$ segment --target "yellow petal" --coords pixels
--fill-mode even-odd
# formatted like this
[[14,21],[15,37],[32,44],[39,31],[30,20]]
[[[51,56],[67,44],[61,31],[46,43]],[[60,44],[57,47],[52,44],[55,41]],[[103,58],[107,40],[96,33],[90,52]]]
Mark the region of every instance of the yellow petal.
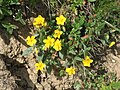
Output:
[[35,39],[31,42],[34,44],[36,44],[37,40]]
[[59,19],[59,17],[56,17],[57,22]]
[[71,66],[70,68],[66,68],[66,73],[67,71],[68,75],[72,75],[76,73],[75,72],[76,68],[74,68]]
[[86,56],[86,59],[90,59],[89,56]]
[[70,69],[68,68],[66,68],[66,72],[69,72]]
[[45,39],[42,41],[45,43],[48,41]]
[[31,39],[35,39],[35,36],[31,36]]
[[94,60],[90,59],[90,63],[94,62],[92,61]]
[[36,68],[39,64],[37,63],[35,64]]
[[90,67],[90,63],[89,60],[85,59],[87,60],[84,60],[82,61],[84,66]]
[[46,64],[42,63],[42,59],[40,62],[35,64],[37,72],[39,70],[41,70],[42,71],[45,66],[45,65]]
[[109,46],[110,47],[111,47],[116,44],[115,43],[114,41],[110,43]]
[[29,35],[26,39],[26,40],[30,40],[30,36]]
[[86,66],[90,67],[90,63],[86,62],[86,60],[84,60],[82,61],[84,66]]

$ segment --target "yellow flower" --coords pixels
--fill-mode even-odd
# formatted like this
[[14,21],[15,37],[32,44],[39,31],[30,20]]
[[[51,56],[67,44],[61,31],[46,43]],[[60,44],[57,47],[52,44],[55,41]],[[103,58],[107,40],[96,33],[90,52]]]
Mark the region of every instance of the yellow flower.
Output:
[[54,36],[53,34],[54,38],[60,38],[60,36],[62,33],[62,31],[61,31],[57,29],[57,30],[54,31]]
[[28,36],[26,39],[27,43],[27,45],[32,46],[36,44],[37,40],[36,41],[35,36],[30,36],[32,37]]
[[113,46],[114,44],[115,46],[115,42],[114,41],[109,44],[109,48]]
[[33,25],[37,28],[39,28],[43,26],[46,26],[48,24],[45,22],[45,18],[44,18],[40,15],[37,16],[39,17],[34,18]]
[[46,40],[45,38],[43,41],[45,44],[45,48],[48,48],[53,46],[54,45],[54,41],[55,41],[53,37],[52,39],[49,35]]
[[43,71],[43,68],[46,66],[43,62],[42,64],[42,59],[41,61],[35,64],[37,72],[38,70]]
[[74,68],[71,66],[70,68],[66,68],[66,72],[70,75],[76,74],[75,73],[76,68]]
[[60,17],[56,17],[57,24],[60,25],[64,25],[64,23],[66,20],[66,18],[62,15],[58,16]]
[[60,51],[62,49],[61,46],[61,41],[57,39],[55,42],[53,47],[56,51]]
[[92,63],[94,61],[88,57],[90,56],[86,56],[86,58],[82,61],[84,66],[90,67],[90,63]]

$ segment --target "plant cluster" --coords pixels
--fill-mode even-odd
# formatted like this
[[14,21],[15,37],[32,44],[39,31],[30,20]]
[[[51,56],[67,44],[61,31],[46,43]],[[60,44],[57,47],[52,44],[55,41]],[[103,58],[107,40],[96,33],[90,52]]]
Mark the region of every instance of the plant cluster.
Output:
[[13,30],[18,29],[18,26],[14,25],[16,24],[13,24],[12,20],[16,21],[17,23],[17,21],[23,24],[24,26],[25,24],[25,23],[22,17],[22,9],[20,9],[22,6],[19,0],[0,0],[0,28],[2,28],[7,31],[8,34],[12,34],[13,32]]
[[[59,76],[69,75],[78,75],[81,71],[82,75],[81,76],[85,77],[83,82],[83,86],[80,87],[78,82],[74,83],[74,88],[78,89],[83,88],[87,89],[95,87],[98,87],[95,89],[102,88],[102,90],[107,90],[106,88],[111,87],[108,89],[110,90],[110,88],[115,88],[115,83],[109,82],[109,84],[102,84],[100,83],[105,82],[102,76],[99,76],[99,78],[93,78],[97,76],[93,71],[92,73],[91,68],[95,67],[95,64],[97,60],[95,60],[96,53],[98,53],[99,49],[97,48],[99,48],[103,49],[104,47],[111,48],[116,44],[118,36],[120,32],[119,27],[120,21],[119,23],[120,18],[118,14],[119,14],[119,8],[120,4],[119,1],[115,0],[109,0],[111,1],[105,0],[68,0],[64,1],[56,0],[51,0],[47,2],[51,4],[46,7],[48,7],[54,9],[49,11],[53,13],[52,14],[48,13],[50,14],[50,18],[44,18],[44,16],[43,15],[39,15],[35,17],[32,23],[34,31],[34,33],[26,38],[26,43],[29,47],[23,52],[23,56],[26,56],[30,54],[30,53],[34,53],[36,56],[36,62],[35,67],[37,71],[41,71],[43,73],[45,72],[50,73],[52,70],[57,69],[59,73]],[[21,3],[17,0],[5,0],[7,1],[0,0],[0,21],[1,27],[7,28],[7,30],[11,35],[14,28],[15,29],[18,27],[6,21],[6,16],[8,17],[12,17],[15,21],[19,21],[23,24],[25,24],[24,20],[22,18],[22,11],[19,7],[17,11],[15,10],[17,9],[11,9],[14,5],[20,7],[21,7]],[[98,82],[94,81],[93,83],[89,78],[88,80],[89,76],[91,78],[97,79]],[[31,3],[32,1],[35,5],[35,0],[30,0]],[[114,13],[118,13],[115,16]],[[30,5],[35,6],[30,3]],[[44,3],[47,5],[45,1]]]
[[[65,75],[65,73],[69,75],[74,75],[81,70],[83,71],[83,66],[89,68],[91,67],[91,64],[95,62],[93,54],[96,53],[95,48],[106,46],[110,48],[114,45],[116,41],[117,33],[119,33],[119,29],[113,25],[108,21],[105,20],[101,14],[99,8],[95,8],[95,1],[98,2],[95,0],[88,0],[88,2],[82,0],[78,1],[74,0],[72,1],[68,1],[70,5],[68,10],[71,10],[71,13],[64,12],[64,16],[63,14],[59,14],[59,16],[56,15],[51,17],[53,18],[49,21],[45,21],[47,20],[39,14],[38,17],[34,18],[33,24],[35,31],[34,35],[32,36],[28,36],[26,40],[27,44],[27,45],[32,46],[23,52],[23,55],[27,55],[32,52],[36,53],[37,57],[36,69],[41,71],[42,72],[46,72],[50,73],[52,69],[56,68],[59,70],[59,74],[60,76]],[[83,73],[90,73],[87,71]],[[105,11],[101,12],[105,14]],[[114,36],[114,39],[110,38]],[[104,88],[103,86],[100,87]],[[87,11],[84,10],[88,9],[87,10]],[[108,30],[105,29],[107,28]]]
[[[94,5],[94,3],[92,4],[91,2],[95,2],[95,0],[90,0],[87,2],[83,1],[85,0],[78,1],[72,0],[74,1],[70,1],[69,0],[71,7],[68,9],[72,11],[72,13],[67,13],[67,11],[65,16],[61,14],[57,17],[55,16],[51,17],[54,19],[46,22],[45,18],[40,15],[37,16],[39,17],[34,18],[33,25],[36,30],[35,31],[34,35],[30,37],[29,35],[27,38],[27,45],[34,47],[32,48],[28,48],[23,55],[28,51],[30,52],[30,50],[28,49],[35,50],[35,53],[36,51],[38,55],[37,58],[39,63],[42,59],[42,63],[43,61],[46,65],[46,69],[51,69],[48,67],[54,65],[58,68],[65,69],[66,67],[66,72],[70,71],[70,70],[74,72],[73,74],[75,74],[75,70],[77,71],[77,69],[75,69],[75,67],[82,62],[83,65],[87,67],[90,67],[90,64],[93,63],[94,60],[92,60],[93,56],[92,57],[91,53],[96,51],[94,51],[94,47],[101,47],[107,45],[108,45],[109,48],[115,45],[115,41],[111,41],[110,37],[111,33],[110,31],[106,31],[105,28],[109,28],[105,25],[111,26],[110,28],[114,28],[115,29],[113,33],[112,31],[112,35],[116,35],[115,31],[116,32],[119,32],[119,29],[115,27],[111,24],[103,19],[99,18],[101,17],[98,12],[95,12]],[[84,10],[86,3],[89,3],[91,6],[91,8],[85,8],[88,9],[92,9],[91,11],[87,12]],[[84,15],[87,13],[89,13],[89,15]],[[81,11],[77,10],[81,8]],[[73,14],[75,16],[73,16],[69,14]]]

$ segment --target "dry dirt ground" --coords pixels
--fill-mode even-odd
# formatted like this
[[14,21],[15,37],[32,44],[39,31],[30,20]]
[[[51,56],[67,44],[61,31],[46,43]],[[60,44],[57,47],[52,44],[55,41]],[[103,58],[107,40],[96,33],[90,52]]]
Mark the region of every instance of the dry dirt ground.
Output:
[[[70,89],[72,84],[75,80],[73,80],[73,77],[69,77],[59,78],[59,79],[52,73],[51,75],[47,74],[42,74],[41,77],[41,82],[39,81],[39,77],[37,72],[35,68],[36,59],[35,58],[32,54],[26,57],[24,57],[23,58],[22,53],[27,47],[26,48],[25,44],[24,40],[20,40],[19,38],[16,38],[17,35],[9,37],[3,30],[0,30],[0,90],[72,90],[74,89]],[[26,34],[25,32],[24,34]]]
[[[73,77],[66,77],[59,79],[53,74],[49,75],[48,74],[46,75],[44,74],[40,77],[42,77],[41,83],[39,83],[37,82],[38,78],[38,75],[35,69],[34,63],[35,65],[36,61],[33,55],[31,55],[27,57],[23,57],[22,55],[22,51],[24,51],[27,47],[23,44],[25,43],[19,40],[19,39],[14,36],[10,37],[8,37],[8,35],[1,30],[0,31],[0,90],[72,90],[74,89],[70,89],[72,84],[77,78],[73,80]],[[120,48],[120,44],[118,44],[116,45],[117,49],[116,48],[115,53],[110,53],[105,57],[102,59],[106,60],[105,65],[108,69],[108,71],[116,73],[118,78],[120,79],[120,54],[119,52]]]

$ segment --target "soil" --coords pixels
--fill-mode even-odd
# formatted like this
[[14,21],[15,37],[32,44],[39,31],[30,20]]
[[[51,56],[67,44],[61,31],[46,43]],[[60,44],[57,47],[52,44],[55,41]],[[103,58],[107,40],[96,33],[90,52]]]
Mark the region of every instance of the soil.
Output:
[[110,72],[114,72],[116,75],[118,80],[120,80],[120,69],[119,71],[120,67],[120,43],[117,43],[115,47],[116,48],[111,49],[109,54],[107,55],[105,56],[107,57],[103,57],[104,59],[105,60],[107,61],[103,64],[108,68],[109,73]]
[[[22,52],[28,47],[24,44],[25,38],[23,41],[21,37],[20,39],[20,33],[16,39],[17,34],[10,37],[2,30],[0,29],[0,64],[0,90],[73,90],[71,84],[77,80],[81,81],[75,77],[72,76],[68,78],[68,76],[61,78],[55,76],[53,70],[51,74],[51,75],[44,73],[40,75],[40,77],[39,78],[38,73],[35,68],[36,59],[35,58],[32,54],[26,57],[22,56]],[[72,79],[75,78],[77,79]]]
[[[52,72],[51,75],[45,73],[41,75],[41,81],[39,81],[40,77],[39,78],[38,73],[35,69],[35,65],[36,61],[33,54],[32,56],[32,54],[26,57],[24,57],[22,56],[22,52],[27,48],[24,42],[26,37],[23,37],[23,41],[21,38],[21,40],[14,35],[10,37],[2,30],[0,30],[1,34],[0,32],[0,90],[73,90],[71,84],[78,80],[81,81],[76,77],[72,77],[74,76],[69,77],[67,76],[60,78],[56,77]],[[104,65],[107,67],[109,72],[113,72],[116,73],[118,79],[120,79],[120,69],[119,71],[120,65],[120,52],[119,54],[120,48],[120,43],[116,44],[116,50],[115,48],[113,52],[111,48],[109,51],[110,53],[104,57],[103,58],[105,61]],[[18,36],[19,38],[19,35]]]

